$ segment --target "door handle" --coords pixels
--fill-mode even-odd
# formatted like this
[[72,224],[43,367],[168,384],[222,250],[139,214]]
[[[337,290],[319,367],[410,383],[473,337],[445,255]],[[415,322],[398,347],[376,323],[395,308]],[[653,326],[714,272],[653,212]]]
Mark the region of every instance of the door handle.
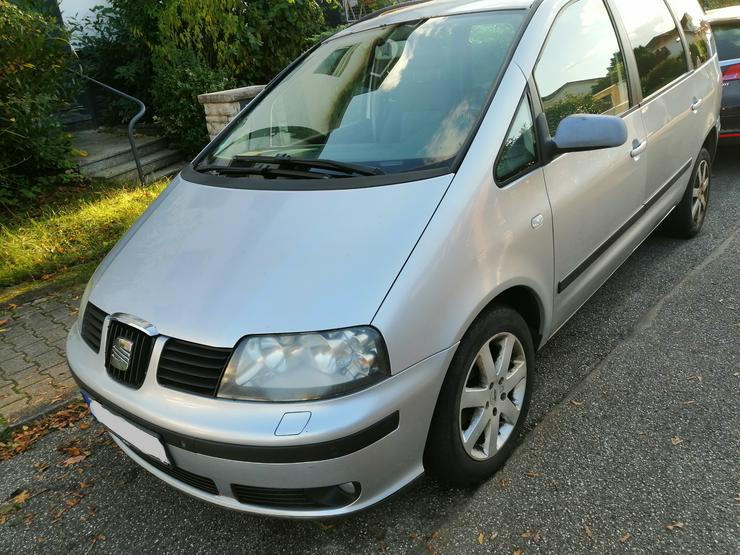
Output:
[[633,148],[630,152],[630,156],[634,159],[636,159],[644,152],[647,147],[647,142],[648,144],[647,138],[641,142],[635,139],[632,144]]
[[692,111],[692,112],[696,113],[699,107],[702,103],[703,99],[698,98],[694,97],[693,102],[690,107]]

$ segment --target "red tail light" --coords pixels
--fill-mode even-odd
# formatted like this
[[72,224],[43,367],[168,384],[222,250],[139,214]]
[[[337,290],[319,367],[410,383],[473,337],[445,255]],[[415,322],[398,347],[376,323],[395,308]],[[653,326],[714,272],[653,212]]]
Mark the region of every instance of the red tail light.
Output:
[[723,81],[731,81],[740,79],[740,64],[734,64],[726,67],[722,69],[723,77]]

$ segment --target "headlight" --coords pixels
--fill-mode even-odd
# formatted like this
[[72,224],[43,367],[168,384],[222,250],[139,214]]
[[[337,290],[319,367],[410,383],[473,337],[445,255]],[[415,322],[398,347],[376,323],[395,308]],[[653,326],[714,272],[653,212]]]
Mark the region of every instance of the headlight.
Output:
[[366,387],[383,379],[389,375],[389,364],[383,341],[378,331],[371,327],[363,326],[340,330],[310,333],[253,336],[243,339],[238,345],[226,369],[217,396],[224,398],[271,401],[298,401],[318,399],[341,395]]

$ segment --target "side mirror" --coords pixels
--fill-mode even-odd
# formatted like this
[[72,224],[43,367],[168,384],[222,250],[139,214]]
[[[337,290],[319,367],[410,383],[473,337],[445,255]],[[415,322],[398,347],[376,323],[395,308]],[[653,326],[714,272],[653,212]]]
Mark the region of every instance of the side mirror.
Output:
[[550,138],[545,113],[540,113],[536,122],[541,142],[545,147],[545,156],[548,161],[558,154],[562,153],[595,150],[620,146],[627,141],[628,134],[626,126],[622,118],[608,115],[578,114],[569,115],[559,123],[554,137]]
[[558,152],[569,152],[602,149],[620,146],[626,142],[628,134],[626,126],[622,118],[608,115],[575,114],[566,117],[559,123],[553,141]]

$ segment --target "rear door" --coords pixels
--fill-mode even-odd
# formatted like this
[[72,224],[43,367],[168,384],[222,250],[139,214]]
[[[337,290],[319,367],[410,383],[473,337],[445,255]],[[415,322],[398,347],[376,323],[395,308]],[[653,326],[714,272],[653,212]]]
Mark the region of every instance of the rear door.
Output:
[[680,183],[685,186],[690,175],[691,163],[697,154],[704,137],[700,114],[704,113],[702,106],[708,99],[706,95],[694,90],[686,51],[676,23],[664,0],[609,0],[616,7],[627,34],[631,50],[630,56],[634,56],[639,77],[640,110],[647,134],[647,142],[650,152],[644,198],[645,203],[653,203],[674,184]]
[[551,136],[564,116],[576,113],[596,113],[622,116],[628,130],[628,141],[620,147],[559,155],[543,168],[553,214],[555,285],[557,293],[554,307],[556,326],[566,320],[599,286],[628,254],[615,243],[630,220],[642,206],[647,169],[644,128],[639,110],[631,109],[630,88],[621,47],[611,19],[603,0],[578,0],[567,5],[557,17],[546,40],[533,74],[540,106],[546,116]]

